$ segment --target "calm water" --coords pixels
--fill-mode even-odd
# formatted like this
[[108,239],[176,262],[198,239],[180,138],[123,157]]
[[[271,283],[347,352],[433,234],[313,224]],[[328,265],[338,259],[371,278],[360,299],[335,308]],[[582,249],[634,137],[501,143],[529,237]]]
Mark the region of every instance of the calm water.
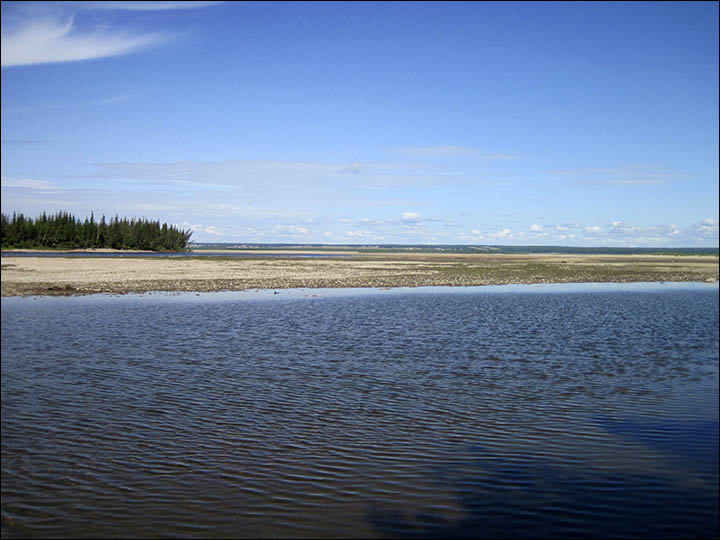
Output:
[[300,291],[2,299],[2,537],[411,537],[585,537],[710,538],[718,535],[718,288],[716,284],[489,287],[466,289]]
[[190,257],[214,257],[251,259],[256,258],[275,258],[290,259],[313,258],[333,258],[345,256],[341,254],[321,253],[289,253],[226,251],[202,252],[86,252],[61,251],[2,251],[2,257],[56,257],[103,258],[167,258]]

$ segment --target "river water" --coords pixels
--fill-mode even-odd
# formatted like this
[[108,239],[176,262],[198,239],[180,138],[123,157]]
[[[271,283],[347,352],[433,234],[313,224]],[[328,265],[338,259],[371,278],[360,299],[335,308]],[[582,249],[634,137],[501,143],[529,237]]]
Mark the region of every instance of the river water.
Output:
[[215,258],[255,259],[260,258],[292,259],[337,258],[347,256],[341,253],[326,253],[284,252],[280,253],[269,251],[236,251],[228,250],[224,251],[176,252],[153,252],[147,251],[141,252],[125,251],[99,252],[77,251],[33,251],[2,251],[2,257],[16,257],[87,258],[204,258],[210,257]]
[[2,298],[2,538],[87,538],[107,537],[264,538],[580,537],[707,538],[718,536],[718,285],[701,284],[592,284],[460,288],[255,291],[227,293],[164,293],[118,296]]

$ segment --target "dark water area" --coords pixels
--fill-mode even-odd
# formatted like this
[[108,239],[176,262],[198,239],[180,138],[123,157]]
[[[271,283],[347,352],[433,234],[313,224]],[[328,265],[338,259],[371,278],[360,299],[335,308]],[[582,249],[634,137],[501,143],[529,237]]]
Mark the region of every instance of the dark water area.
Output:
[[172,538],[430,538],[597,538],[717,538],[718,534],[718,286],[701,284],[586,285],[370,290],[309,290],[192,294],[170,294],[2,299],[2,538]]
[[149,251],[141,252],[134,251],[123,252],[119,251],[111,252],[45,251],[2,251],[2,257],[70,257],[93,258],[166,258],[189,257],[208,257],[241,258],[251,259],[256,258],[280,258],[287,259],[310,258],[329,258],[342,257],[344,254],[312,253],[277,253],[230,251],[196,252],[153,252]]

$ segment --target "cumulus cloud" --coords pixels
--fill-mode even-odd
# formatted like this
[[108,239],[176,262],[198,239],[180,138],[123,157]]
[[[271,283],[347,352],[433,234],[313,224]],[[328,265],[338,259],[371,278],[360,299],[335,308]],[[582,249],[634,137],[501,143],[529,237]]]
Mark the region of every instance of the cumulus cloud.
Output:
[[274,227],[273,232],[277,234],[289,234],[293,235],[300,234],[305,235],[309,233],[308,229],[304,227],[295,225],[278,225]]
[[540,225],[536,224],[532,224],[529,229],[533,232],[540,232],[542,231],[542,227]]
[[621,235],[629,236],[634,235],[637,231],[636,227],[628,225],[621,221],[613,221],[610,228],[609,233],[616,236]]
[[349,237],[353,237],[360,238],[369,236],[372,234],[371,231],[366,230],[362,229],[358,229],[354,230],[351,230],[345,231],[345,235]]
[[195,233],[204,233],[215,236],[224,236],[224,233],[219,230],[216,226],[212,225],[195,224],[184,221],[179,225],[175,225],[179,228],[183,230],[189,230]]
[[379,219],[361,218],[357,221],[360,226],[377,228],[380,227],[386,223],[386,221]]
[[585,228],[585,232],[587,233],[594,234],[599,234],[603,232],[603,229],[598,226],[590,226]]
[[222,236],[225,234],[224,233],[218,230],[217,227],[210,225],[212,226],[207,226],[204,231],[205,232],[212,235],[218,236]]
[[696,235],[704,239],[715,239],[717,242],[719,231],[719,225],[717,220],[711,218],[707,218],[692,226],[691,228]]
[[488,233],[488,238],[492,238],[505,239],[512,238],[512,233],[508,228],[504,228],[504,229],[495,233]]
[[353,174],[359,174],[363,171],[363,167],[360,163],[354,162],[348,168],[343,170],[343,172],[347,172]]
[[420,221],[420,215],[414,212],[403,212],[401,215],[401,220],[406,223],[416,223]]
[[561,232],[567,231],[573,229],[578,230],[582,228],[581,224],[576,222],[569,223],[564,223],[558,224],[555,226],[555,230]]

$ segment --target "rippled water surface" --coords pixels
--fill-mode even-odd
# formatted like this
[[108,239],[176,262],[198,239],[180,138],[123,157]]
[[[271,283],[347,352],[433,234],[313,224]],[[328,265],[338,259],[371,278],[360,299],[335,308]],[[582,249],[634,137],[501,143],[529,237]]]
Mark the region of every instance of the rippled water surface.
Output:
[[718,285],[667,285],[490,287],[467,289],[248,292],[240,293],[2,299],[2,537],[473,537],[584,537],[709,538],[718,536]]

